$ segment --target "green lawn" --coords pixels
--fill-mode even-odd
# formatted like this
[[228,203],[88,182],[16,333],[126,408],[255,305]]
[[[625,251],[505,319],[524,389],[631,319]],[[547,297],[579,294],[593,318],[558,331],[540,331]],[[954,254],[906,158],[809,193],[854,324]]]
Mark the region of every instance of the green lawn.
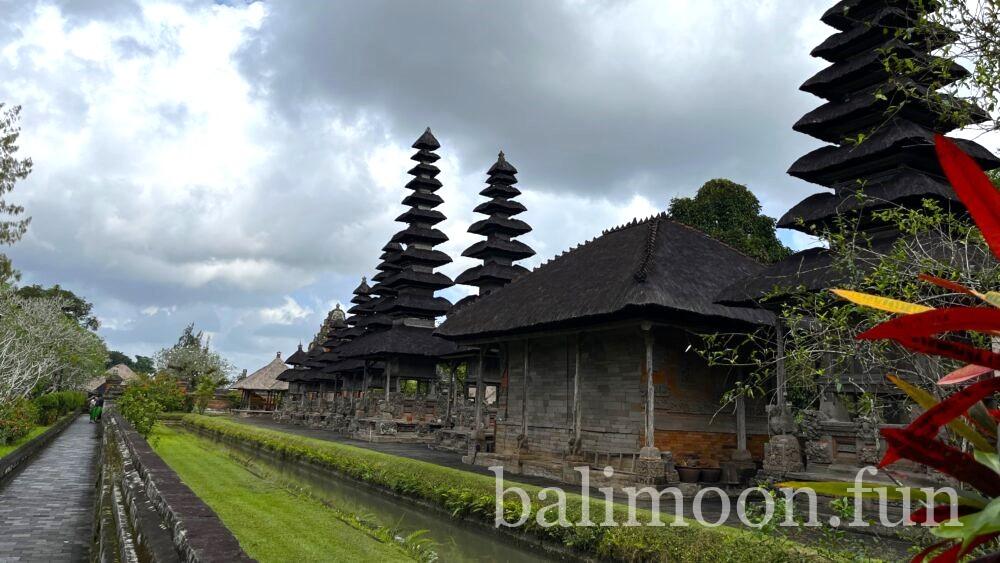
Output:
[[382,543],[372,536],[349,525],[335,516],[334,512],[318,501],[294,493],[272,482],[257,476],[219,450],[211,441],[158,424],[151,441],[156,451],[192,490],[216,512],[250,556],[263,563],[271,561],[413,561],[395,545]]
[[0,445],[0,458],[1,458],[11,453],[22,445],[41,434],[50,428],[52,426],[40,426],[32,429],[29,434],[19,440],[7,445]]

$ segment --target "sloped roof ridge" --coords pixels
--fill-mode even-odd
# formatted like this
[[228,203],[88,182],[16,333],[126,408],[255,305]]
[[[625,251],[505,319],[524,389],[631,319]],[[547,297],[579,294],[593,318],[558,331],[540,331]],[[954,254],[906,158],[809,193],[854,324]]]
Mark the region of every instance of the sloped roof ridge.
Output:
[[695,232],[710,239],[715,242],[732,250],[758,264],[762,264],[760,261],[741,250],[704,232],[704,231],[696,227],[692,226],[667,217],[665,218],[672,223]]

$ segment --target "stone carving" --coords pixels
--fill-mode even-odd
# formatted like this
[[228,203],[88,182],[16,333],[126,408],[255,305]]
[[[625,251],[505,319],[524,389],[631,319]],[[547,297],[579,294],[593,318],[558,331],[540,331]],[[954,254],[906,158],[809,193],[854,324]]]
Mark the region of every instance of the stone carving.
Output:
[[779,405],[767,405],[766,410],[770,432],[774,435],[791,434],[796,430],[796,426],[791,414],[791,405],[789,402],[783,410]]
[[802,433],[806,440],[804,450],[807,461],[810,465],[815,464],[828,465],[833,463],[834,444],[833,440],[822,427],[822,423],[830,418],[825,411],[808,409],[802,411],[802,418],[801,427]]
[[802,455],[798,438],[790,434],[774,436],[765,444],[763,465],[766,472],[781,474],[788,472],[803,471]]
[[859,465],[877,465],[881,458],[881,454],[879,440],[879,430],[880,422],[877,415],[871,414],[859,416],[857,422],[858,422],[856,446],[856,453]]
[[395,435],[398,431],[396,423],[393,421],[376,421],[376,433],[380,435]]

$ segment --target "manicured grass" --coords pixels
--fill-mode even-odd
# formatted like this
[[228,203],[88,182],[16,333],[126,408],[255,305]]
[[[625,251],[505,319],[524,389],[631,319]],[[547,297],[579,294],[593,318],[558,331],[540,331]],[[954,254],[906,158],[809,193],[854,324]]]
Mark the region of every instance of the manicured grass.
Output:
[[150,441],[156,451],[192,490],[217,513],[223,522],[234,534],[245,551],[252,557],[263,563],[271,561],[412,561],[397,545],[386,544],[338,519],[331,510],[318,501],[290,491],[277,484],[257,476],[222,452],[209,441],[190,433],[178,431],[161,425],[156,426]]
[[[238,423],[224,418],[189,415],[183,418],[184,424],[200,428],[272,451],[282,456],[321,465],[356,479],[386,488],[398,494],[436,505],[457,517],[472,518],[493,526],[496,500],[495,478],[329,441],[324,441]],[[522,531],[601,559],[636,561],[735,562],[787,562],[845,560],[841,554],[823,553],[790,541],[751,531],[727,527],[709,528],[690,521],[687,527],[620,526],[615,527],[557,526],[542,527],[535,522],[540,507],[550,504],[537,501],[538,486],[519,485],[532,499],[528,520]],[[580,522],[581,498],[575,494],[567,494],[567,514],[569,522]],[[512,522],[519,520],[522,508],[518,499],[509,497],[504,502],[505,521]],[[613,508],[615,521],[622,524],[628,519],[625,507],[616,504]],[[591,515],[604,515],[605,504],[593,498],[590,503]],[[639,522],[649,522],[650,512],[638,510]],[[553,521],[556,512],[549,510],[547,521]],[[517,483],[505,479],[507,488]]]
[[24,437],[10,444],[4,445],[0,445],[0,459],[11,453],[22,445],[41,434],[50,428],[52,426],[39,426],[34,428]]

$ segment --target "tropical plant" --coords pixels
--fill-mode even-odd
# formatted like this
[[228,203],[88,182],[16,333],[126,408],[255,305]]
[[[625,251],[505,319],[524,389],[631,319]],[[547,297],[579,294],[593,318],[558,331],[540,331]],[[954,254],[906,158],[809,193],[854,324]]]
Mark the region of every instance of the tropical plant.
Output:
[[[1000,410],[989,410],[985,402],[1000,392],[1000,377],[988,377],[1000,369],[1000,356],[995,345],[1000,334],[1000,291],[977,291],[959,283],[928,274],[919,276],[922,281],[972,299],[975,305],[933,308],[874,295],[835,290],[836,294],[859,305],[897,315],[857,335],[858,340],[890,340],[912,352],[962,361],[964,366],[941,377],[937,383],[942,386],[968,384],[939,402],[932,394],[890,374],[890,380],[926,410],[905,428],[883,428],[880,432],[888,448],[879,466],[884,468],[902,459],[907,459],[949,476],[972,487],[973,491],[963,491],[957,519],[946,518],[952,507],[948,505],[932,506],[933,500],[921,496],[921,490],[902,487],[887,488],[887,497],[899,500],[906,494],[925,499],[925,506],[908,514],[911,522],[938,524],[931,532],[942,540],[929,546],[913,559],[918,562],[935,553],[934,562],[955,561],[1000,536],[1000,462],[997,451],[998,426]],[[957,194],[978,226],[995,259],[1000,260],[1000,193],[974,161],[949,140],[939,135],[935,142],[941,165]],[[783,486],[809,487],[822,493],[849,494],[844,483],[787,483]],[[945,427],[969,446],[964,449],[939,435]]]
[[157,418],[164,410],[160,391],[152,379],[142,379],[126,386],[125,390],[116,402],[117,408],[121,414],[135,429],[142,437],[149,437]]
[[0,446],[12,443],[28,434],[31,429],[35,424],[37,417],[37,412],[33,402],[20,397],[19,399],[0,404]]

